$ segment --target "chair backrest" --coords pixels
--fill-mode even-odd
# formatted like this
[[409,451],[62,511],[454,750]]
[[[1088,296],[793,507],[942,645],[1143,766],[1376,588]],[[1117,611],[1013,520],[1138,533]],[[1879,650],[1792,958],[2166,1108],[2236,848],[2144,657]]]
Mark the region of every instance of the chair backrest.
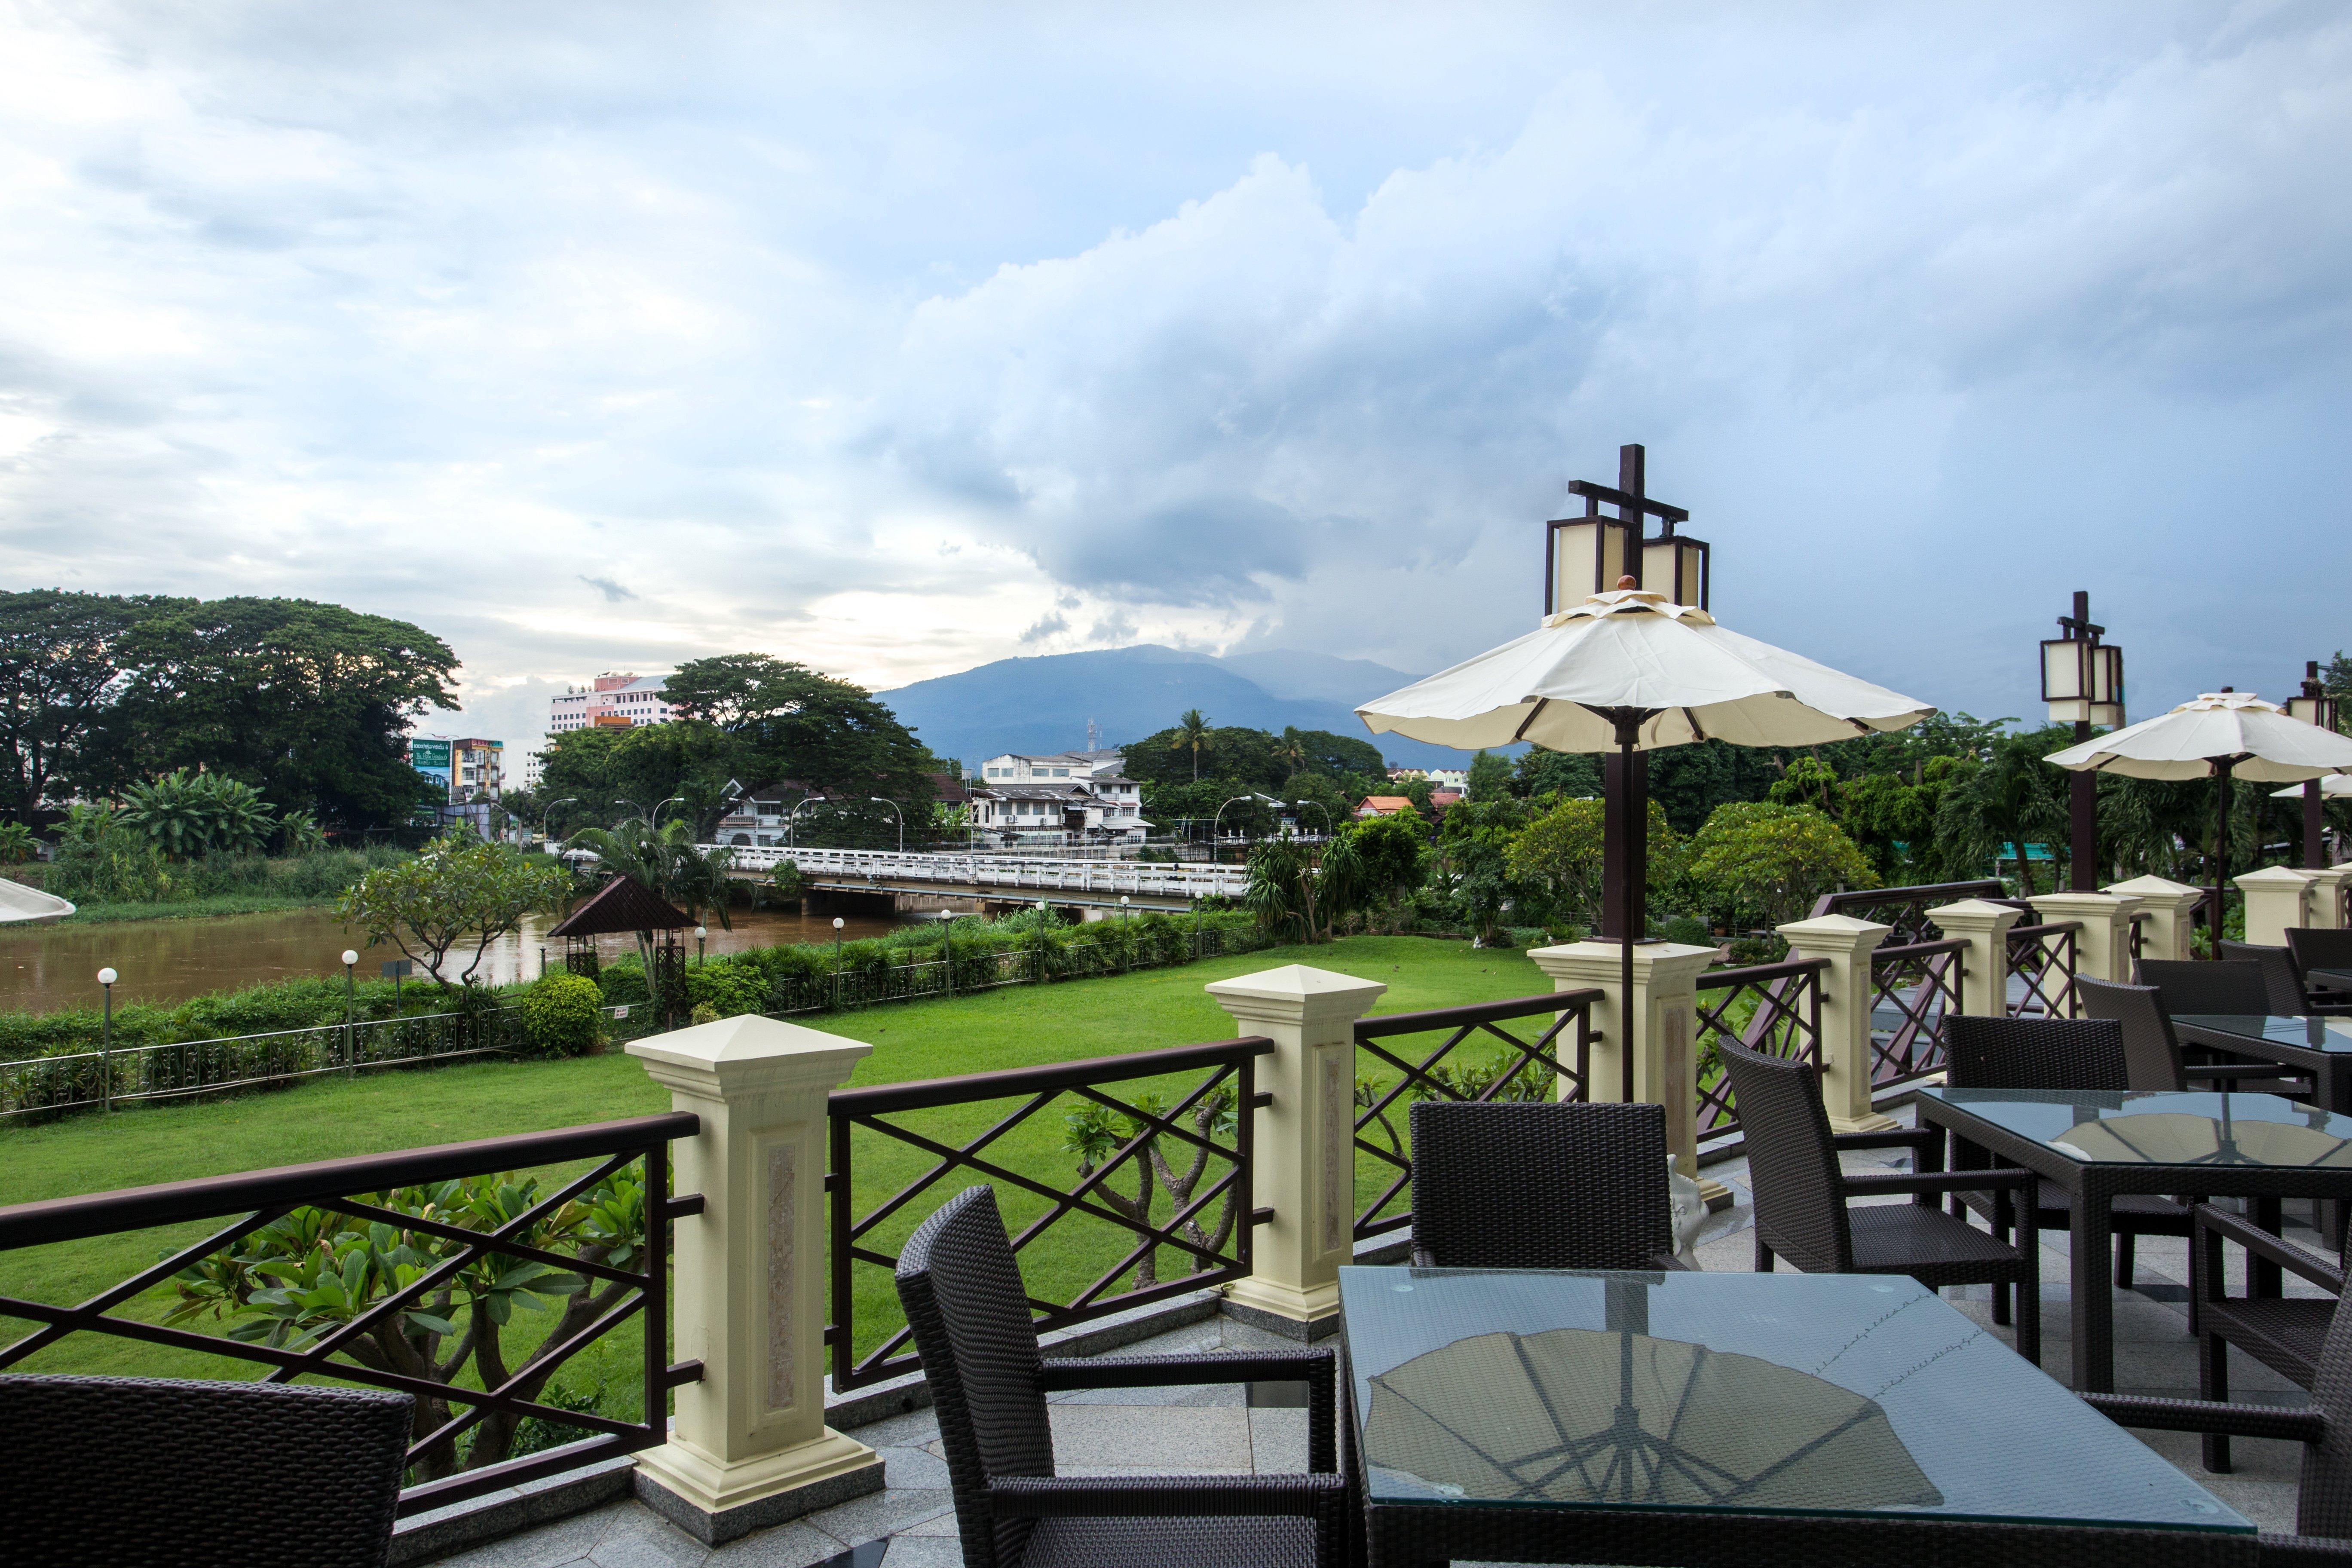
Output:
[[2290,947],[2223,941],[2218,946],[2222,960],[2229,962],[2251,962],[2258,967],[2263,978],[2267,1001],[2265,1013],[2284,1016],[2302,1016],[2309,1011],[2306,989],[2300,969]]
[[2284,933],[2299,968],[2306,977],[2313,969],[2352,970],[2352,929],[2319,928],[2290,928]]
[[1761,1055],[1726,1041],[1719,1046],[1746,1144],[1758,1234],[1770,1250],[1807,1272],[1852,1272],[1851,1232],[1844,1204],[1842,1175],[1817,1079],[1810,1064]]
[[1675,1250],[1664,1106],[1638,1103],[1490,1102],[1429,1100],[1411,1107],[1413,1249],[1439,1267],[1601,1269],[1654,1268],[1655,1255]]
[[1948,1082],[1955,1088],[2113,1090],[2130,1087],[2122,1026],[2106,1017],[2064,1019],[1953,1015],[1944,1019],[1942,1029],[1948,1061]]
[[7,1509],[0,1559],[66,1567],[161,1562],[197,1568],[277,1562],[331,1568],[383,1568],[391,1542],[412,1421],[411,1396],[379,1389],[56,1375],[0,1376],[0,1426],[21,1455],[19,1506]]
[[2317,1361],[2309,1401],[2328,1418],[2322,1441],[2305,1446],[2303,1457],[2296,1530],[2300,1535],[2352,1538],[2352,1317],[2338,1307]]
[[2249,961],[2140,960],[2136,966],[2136,984],[2158,989],[2170,1016],[2211,1015],[2261,1016],[2270,1012],[2270,995],[2258,965]]
[[[2120,1029],[2126,1068],[2125,1089],[2144,1092],[2177,1091],[2186,1088],[2180,1050],[2172,1026],[2170,1011],[2160,990],[2153,985],[2126,985],[2084,977],[2077,980],[2075,991],[2089,1019],[2113,1021]],[[2194,967],[2217,968],[2224,965],[2201,963]]]
[[1054,1475],[1052,1436],[1042,1384],[1042,1363],[1024,1287],[991,1187],[971,1187],[941,1206],[918,1227],[900,1252],[895,1281],[935,1404],[958,1518],[964,1562],[977,1568],[1018,1562],[1034,1521],[993,1519],[987,1493],[991,1477]]

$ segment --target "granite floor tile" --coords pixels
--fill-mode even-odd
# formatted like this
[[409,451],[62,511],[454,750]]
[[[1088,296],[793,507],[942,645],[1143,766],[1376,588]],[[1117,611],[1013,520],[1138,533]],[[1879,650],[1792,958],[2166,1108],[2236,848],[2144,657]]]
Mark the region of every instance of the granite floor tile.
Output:
[[963,1560],[961,1542],[953,1538],[902,1534],[892,1539],[885,1561],[885,1568],[962,1568]]
[[1307,1411],[1296,1409],[1260,1409],[1248,1411],[1253,1468],[1258,1473],[1304,1473],[1307,1468],[1308,1427]]
[[639,1504],[630,1504],[617,1514],[588,1558],[598,1568],[699,1568],[709,1555],[709,1548]]
[[559,1568],[586,1560],[614,1520],[633,1503],[614,1502],[577,1516],[539,1526],[439,1561],[438,1568]]
[[839,1556],[847,1549],[842,1541],[801,1521],[793,1521],[724,1543],[710,1552],[705,1568],[812,1568]]
[[887,1489],[946,1489],[950,1484],[948,1466],[944,1458],[924,1447],[877,1447],[877,1451],[885,1461],[885,1482]]
[[952,1498],[945,1489],[888,1489],[808,1515],[805,1523],[849,1545],[889,1536],[899,1531],[952,1510]]

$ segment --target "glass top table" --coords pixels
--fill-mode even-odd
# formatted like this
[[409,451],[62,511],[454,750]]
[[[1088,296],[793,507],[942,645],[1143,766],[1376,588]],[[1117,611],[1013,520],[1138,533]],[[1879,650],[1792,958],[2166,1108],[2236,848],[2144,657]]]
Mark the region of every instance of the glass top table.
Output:
[[2278,1096],[2247,1093],[1933,1089],[1920,1093],[2021,1138],[2034,1142],[2076,1163],[2173,1167],[2327,1168],[2352,1172],[2352,1119]]
[[[2174,1026],[2271,1042],[2308,1050],[2352,1053],[2352,1016],[2192,1015],[2175,1016]],[[2352,986],[2352,976],[2347,976],[2347,984]]]
[[1425,1510],[1658,1510],[1708,1516],[1835,1516],[2246,1533],[2252,1524],[1934,1294],[1909,1279],[1805,1274],[1618,1273],[1341,1268],[1340,1297],[1357,1447],[1375,1527],[1383,1505]]

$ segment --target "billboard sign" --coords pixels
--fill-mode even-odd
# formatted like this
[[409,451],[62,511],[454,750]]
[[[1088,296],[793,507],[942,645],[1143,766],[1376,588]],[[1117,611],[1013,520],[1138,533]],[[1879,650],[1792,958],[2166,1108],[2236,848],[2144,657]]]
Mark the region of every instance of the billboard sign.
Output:
[[449,740],[411,739],[407,744],[410,765],[433,784],[440,800],[446,800],[449,796],[453,781],[453,745]]

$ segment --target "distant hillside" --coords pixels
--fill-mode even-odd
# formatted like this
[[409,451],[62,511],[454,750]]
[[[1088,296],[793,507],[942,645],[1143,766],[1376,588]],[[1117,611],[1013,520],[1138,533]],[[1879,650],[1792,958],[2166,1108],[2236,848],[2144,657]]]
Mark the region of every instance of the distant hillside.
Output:
[[1373,741],[1392,764],[1460,766],[1467,753],[1389,736],[1370,736],[1352,707],[1409,683],[1416,677],[1366,661],[1295,651],[1274,651],[1223,658],[1148,645],[1126,648],[1003,660],[879,694],[935,752],[975,767],[986,757],[1008,752],[1040,752],[1082,748],[1089,718],[1097,722],[1104,747],[1118,746],[1171,726],[1185,709],[1198,707],[1214,725],[1325,730]]

